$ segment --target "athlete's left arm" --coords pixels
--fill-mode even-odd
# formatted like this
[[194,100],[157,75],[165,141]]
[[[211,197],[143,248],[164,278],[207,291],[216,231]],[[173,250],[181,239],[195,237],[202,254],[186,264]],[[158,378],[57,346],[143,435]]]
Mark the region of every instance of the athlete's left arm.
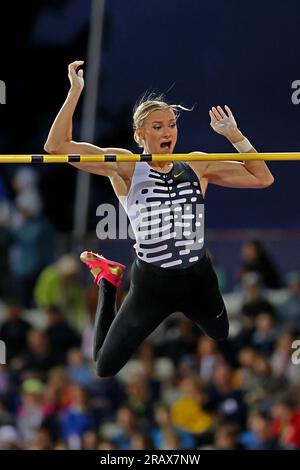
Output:
[[[233,161],[211,162],[192,162],[191,166],[201,177],[206,179],[208,183],[216,184],[227,187],[240,188],[264,188],[269,186],[274,182],[274,178],[269,169],[264,161],[251,161],[239,162]],[[246,138],[238,128],[233,115],[229,107],[225,105],[225,111],[219,106],[212,108],[209,112],[211,120],[210,124],[214,131],[228,139],[232,144],[236,144]],[[252,146],[247,153],[258,153]]]

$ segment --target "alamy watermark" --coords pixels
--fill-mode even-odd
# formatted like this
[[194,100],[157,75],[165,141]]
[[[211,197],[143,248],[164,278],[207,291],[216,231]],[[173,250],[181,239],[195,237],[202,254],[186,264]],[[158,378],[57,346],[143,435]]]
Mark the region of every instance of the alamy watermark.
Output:
[[294,90],[291,96],[291,100],[294,105],[299,105],[300,103],[300,80],[294,80],[292,83],[291,88]]
[[191,250],[195,250],[199,249],[199,244],[203,244],[204,232],[204,205],[187,203],[185,204],[162,204],[158,201],[145,205],[138,203],[132,204],[128,210],[128,215],[131,221],[130,224],[125,211],[120,203],[118,210],[113,204],[102,204],[97,207],[96,215],[101,218],[96,227],[96,232],[98,239],[102,240],[107,239],[113,240],[120,239],[126,240],[127,239],[134,240],[137,238],[145,243],[154,243],[163,240],[173,239],[178,240],[186,240]]
[[291,360],[294,365],[299,365],[300,363],[300,340],[294,340],[291,347],[296,350],[292,353]]
[[6,346],[4,341],[0,340],[0,364],[6,364]]
[[0,80],[0,104],[6,104],[6,85],[4,81]]

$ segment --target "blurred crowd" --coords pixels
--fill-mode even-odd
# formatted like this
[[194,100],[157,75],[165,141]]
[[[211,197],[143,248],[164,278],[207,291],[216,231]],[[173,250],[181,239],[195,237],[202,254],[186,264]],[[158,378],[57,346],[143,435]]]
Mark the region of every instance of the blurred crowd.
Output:
[[[281,273],[262,242],[255,240],[245,241],[241,248],[240,265],[237,270],[235,288],[224,296],[232,327],[228,341],[218,343],[209,339],[180,312],[174,312],[140,347],[136,354],[114,378],[97,378],[92,362],[93,324],[99,290],[78,263],[78,258],[71,253],[62,253],[57,257],[55,230],[44,213],[36,175],[31,169],[19,168],[13,179],[14,196],[9,195],[0,179],[0,340],[6,344],[6,364],[0,365],[0,449],[54,449],[145,450],[158,449],[300,449],[300,355],[293,347],[300,338],[300,272]],[[128,268],[127,276],[119,288],[117,302],[120,307],[128,290],[131,272]],[[226,292],[226,273],[210,253],[217,273],[221,290]]]

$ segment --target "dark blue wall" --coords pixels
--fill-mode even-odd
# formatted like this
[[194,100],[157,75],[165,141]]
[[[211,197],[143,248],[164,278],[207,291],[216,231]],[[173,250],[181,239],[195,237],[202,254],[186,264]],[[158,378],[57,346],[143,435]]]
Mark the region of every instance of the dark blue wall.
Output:
[[[291,83],[300,77],[300,64],[297,51],[299,43],[300,2],[294,1],[232,1],[218,0],[212,2],[175,0],[171,2],[153,0],[149,2],[113,0],[106,5],[111,13],[114,32],[110,46],[105,52],[103,63],[109,77],[102,91],[102,99],[108,104],[112,103],[116,108],[121,105],[132,105],[139,94],[150,87],[165,90],[174,85],[168,95],[170,99],[190,106],[196,104],[193,113],[185,113],[180,120],[180,134],[176,152],[199,150],[210,152],[227,152],[234,151],[229,143],[213,132],[209,126],[208,109],[214,104],[231,105],[241,129],[259,151],[300,151],[299,133],[300,115],[300,106],[293,105],[291,99]],[[239,190],[211,187],[207,194],[207,221],[209,227],[300,227],[300,193],[298,184],[300,172],[300,162],[288,163],[270,163],[276,182],[272,187],[266,190]]]
[[[179,121],[180,131],[176,152],[204,151],[209,152],[229,152],[234,150],[229,143],[212,131],[209,125],[208,110],[214,104],[231,105],[240,128],[259,151],[300,151],[299,133],[300,107],[291,103],[292,82],[300,78],[299,39],[300,2],[296,0],[282,1],[260,1],[216,0],[212,2],[191,0],[107,0],[101,72],[99,79],[100,91],[95,143],[102,145],[126,146],[137,152],[131,134],[131,110],[137,98],[149,88],[167,91],[169,100],[195,107],[193,113],[184,113]],[[7,105],[0,107],[0,142],[3,153],[17,152],[22,153],[41,152],[49,127],[67,92],[66,64],[77,58],[86,58],[89,0],[65,1],[49,0],[43,3],[36,1],[20,5],[19,15],[15,15],[14,7],[8,5],[3,20],[8,25],[14,25],[6,36],[1,30],[2,60],[0,79],[7,80]],[[300,162],[288,163],[270,163],[276,183],[266,190],[240,190],[211,187],[207,194],[207,227],[300,227],[300,209],[299,186]],[[74,192],[75,170],[71,168],[57,169],[42,169],[54,180],[62,175],[69,192],[67,212],[72,213],[70,205]],[[109,184],[99,178],[94,180],[91,198],[91,213],[95,214],[94,207],[105,199],[113,197]],[[80,105],[74,123],[75,138],[79,136]],[[53,211],[61,204],[61,196],[58,192]]]

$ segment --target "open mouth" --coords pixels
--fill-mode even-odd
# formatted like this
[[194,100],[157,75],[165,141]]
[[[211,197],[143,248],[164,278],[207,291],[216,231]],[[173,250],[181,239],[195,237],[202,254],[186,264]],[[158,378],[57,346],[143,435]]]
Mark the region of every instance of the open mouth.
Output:
[[162,142],[160,145],[161,149],[165,150],[170,151],[172,142],[170,141],[165,141],[167,142]]

